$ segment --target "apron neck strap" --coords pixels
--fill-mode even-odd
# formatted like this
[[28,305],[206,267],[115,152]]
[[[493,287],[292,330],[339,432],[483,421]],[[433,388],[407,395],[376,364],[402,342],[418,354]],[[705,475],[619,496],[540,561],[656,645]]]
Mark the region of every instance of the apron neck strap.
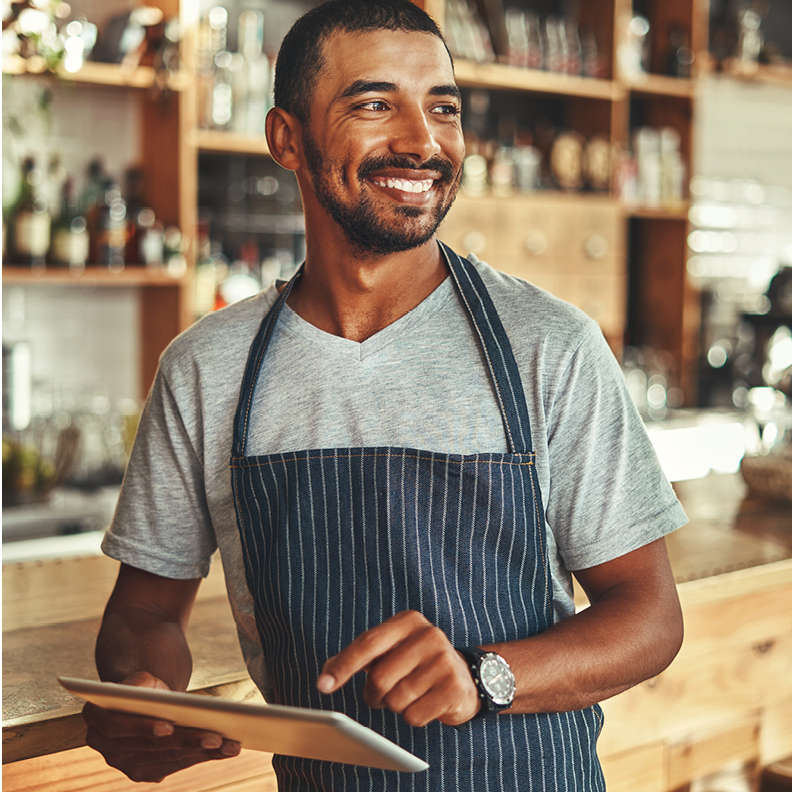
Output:
[[280,313],[293,287],[302,274],[304,263],[299,268],[281,291],[278,297],[260,326],[249,352],[240,390],[240,396],[234,421],[234,432],[232,452],[235,457],[244,457],[245,453],[252,402],[255,389],[261,367]]
[[[440,241],[440,247],[449,265],[453,278],[482,345],[504,425],[510,452],[519,454],[532,453],[530,422],[521,379],[511,346],[496,309],[480,275],[470,261],[461,258]],[[280,313],[294,285],[302,274],[302,265],[283,289],[262,323],[250,350],[241,385],[239,401],[234,422],[233,456],[245,457],[252,402],[261,367]]]
[[472,262],[459,256],[444,243],[439,242],[483,348],[505,429],[510,452],[519,454],[533,453],[529,414],[519,371],[510,342],[501,322],[497,310],[481,277]]

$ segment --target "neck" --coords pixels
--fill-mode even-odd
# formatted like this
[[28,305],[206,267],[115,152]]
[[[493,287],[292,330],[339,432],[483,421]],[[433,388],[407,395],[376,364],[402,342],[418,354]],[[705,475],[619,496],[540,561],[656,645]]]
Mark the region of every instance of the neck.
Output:
[[378,257],[357,255],[346,246],[335,249],[324,240],[324,244],[314,246],[308,237],[306,262],[302,276],[286,302],[303,319],[325,331],[360,343],[399,319],[419,304],[441,284],[448,274],[447,264],[434,238],[415,250]]

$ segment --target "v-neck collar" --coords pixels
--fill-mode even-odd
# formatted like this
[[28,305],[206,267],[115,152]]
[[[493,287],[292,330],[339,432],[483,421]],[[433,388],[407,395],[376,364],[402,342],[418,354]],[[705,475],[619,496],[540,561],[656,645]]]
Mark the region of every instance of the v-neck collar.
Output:
[[310,343],[319,344],[325,347],[329,353],[351,357],[363,361],[412,331],[429,319],[449,301],[455,294],[451,276],[449,274],[440,285],[414,308],[398,319],[373,335],[361,342],[348,339],[324,331],[299,316],[288,304],[284,304],[279,323],[282,329]]

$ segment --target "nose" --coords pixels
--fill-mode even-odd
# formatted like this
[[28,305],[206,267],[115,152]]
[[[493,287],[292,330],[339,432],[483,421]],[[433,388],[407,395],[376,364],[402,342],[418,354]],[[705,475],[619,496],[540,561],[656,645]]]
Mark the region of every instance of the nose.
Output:
[[422,163],[439,154],[442,149],[432,128],[430,119],[421,107],[410,106],[402,109],[393,120],[394,125],[390,145],[392,151],[396,154],[409,156]]

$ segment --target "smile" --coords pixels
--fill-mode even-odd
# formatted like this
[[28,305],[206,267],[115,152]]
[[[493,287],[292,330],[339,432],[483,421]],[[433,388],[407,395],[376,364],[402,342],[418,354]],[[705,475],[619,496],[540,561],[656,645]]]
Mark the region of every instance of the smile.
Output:
[[384,187],[410,193],[424,193],[430,190],[433,186],[434,180],[430,179],[426,180],[415,180],[392,178],[375,178],[371,180],[378,186]]

